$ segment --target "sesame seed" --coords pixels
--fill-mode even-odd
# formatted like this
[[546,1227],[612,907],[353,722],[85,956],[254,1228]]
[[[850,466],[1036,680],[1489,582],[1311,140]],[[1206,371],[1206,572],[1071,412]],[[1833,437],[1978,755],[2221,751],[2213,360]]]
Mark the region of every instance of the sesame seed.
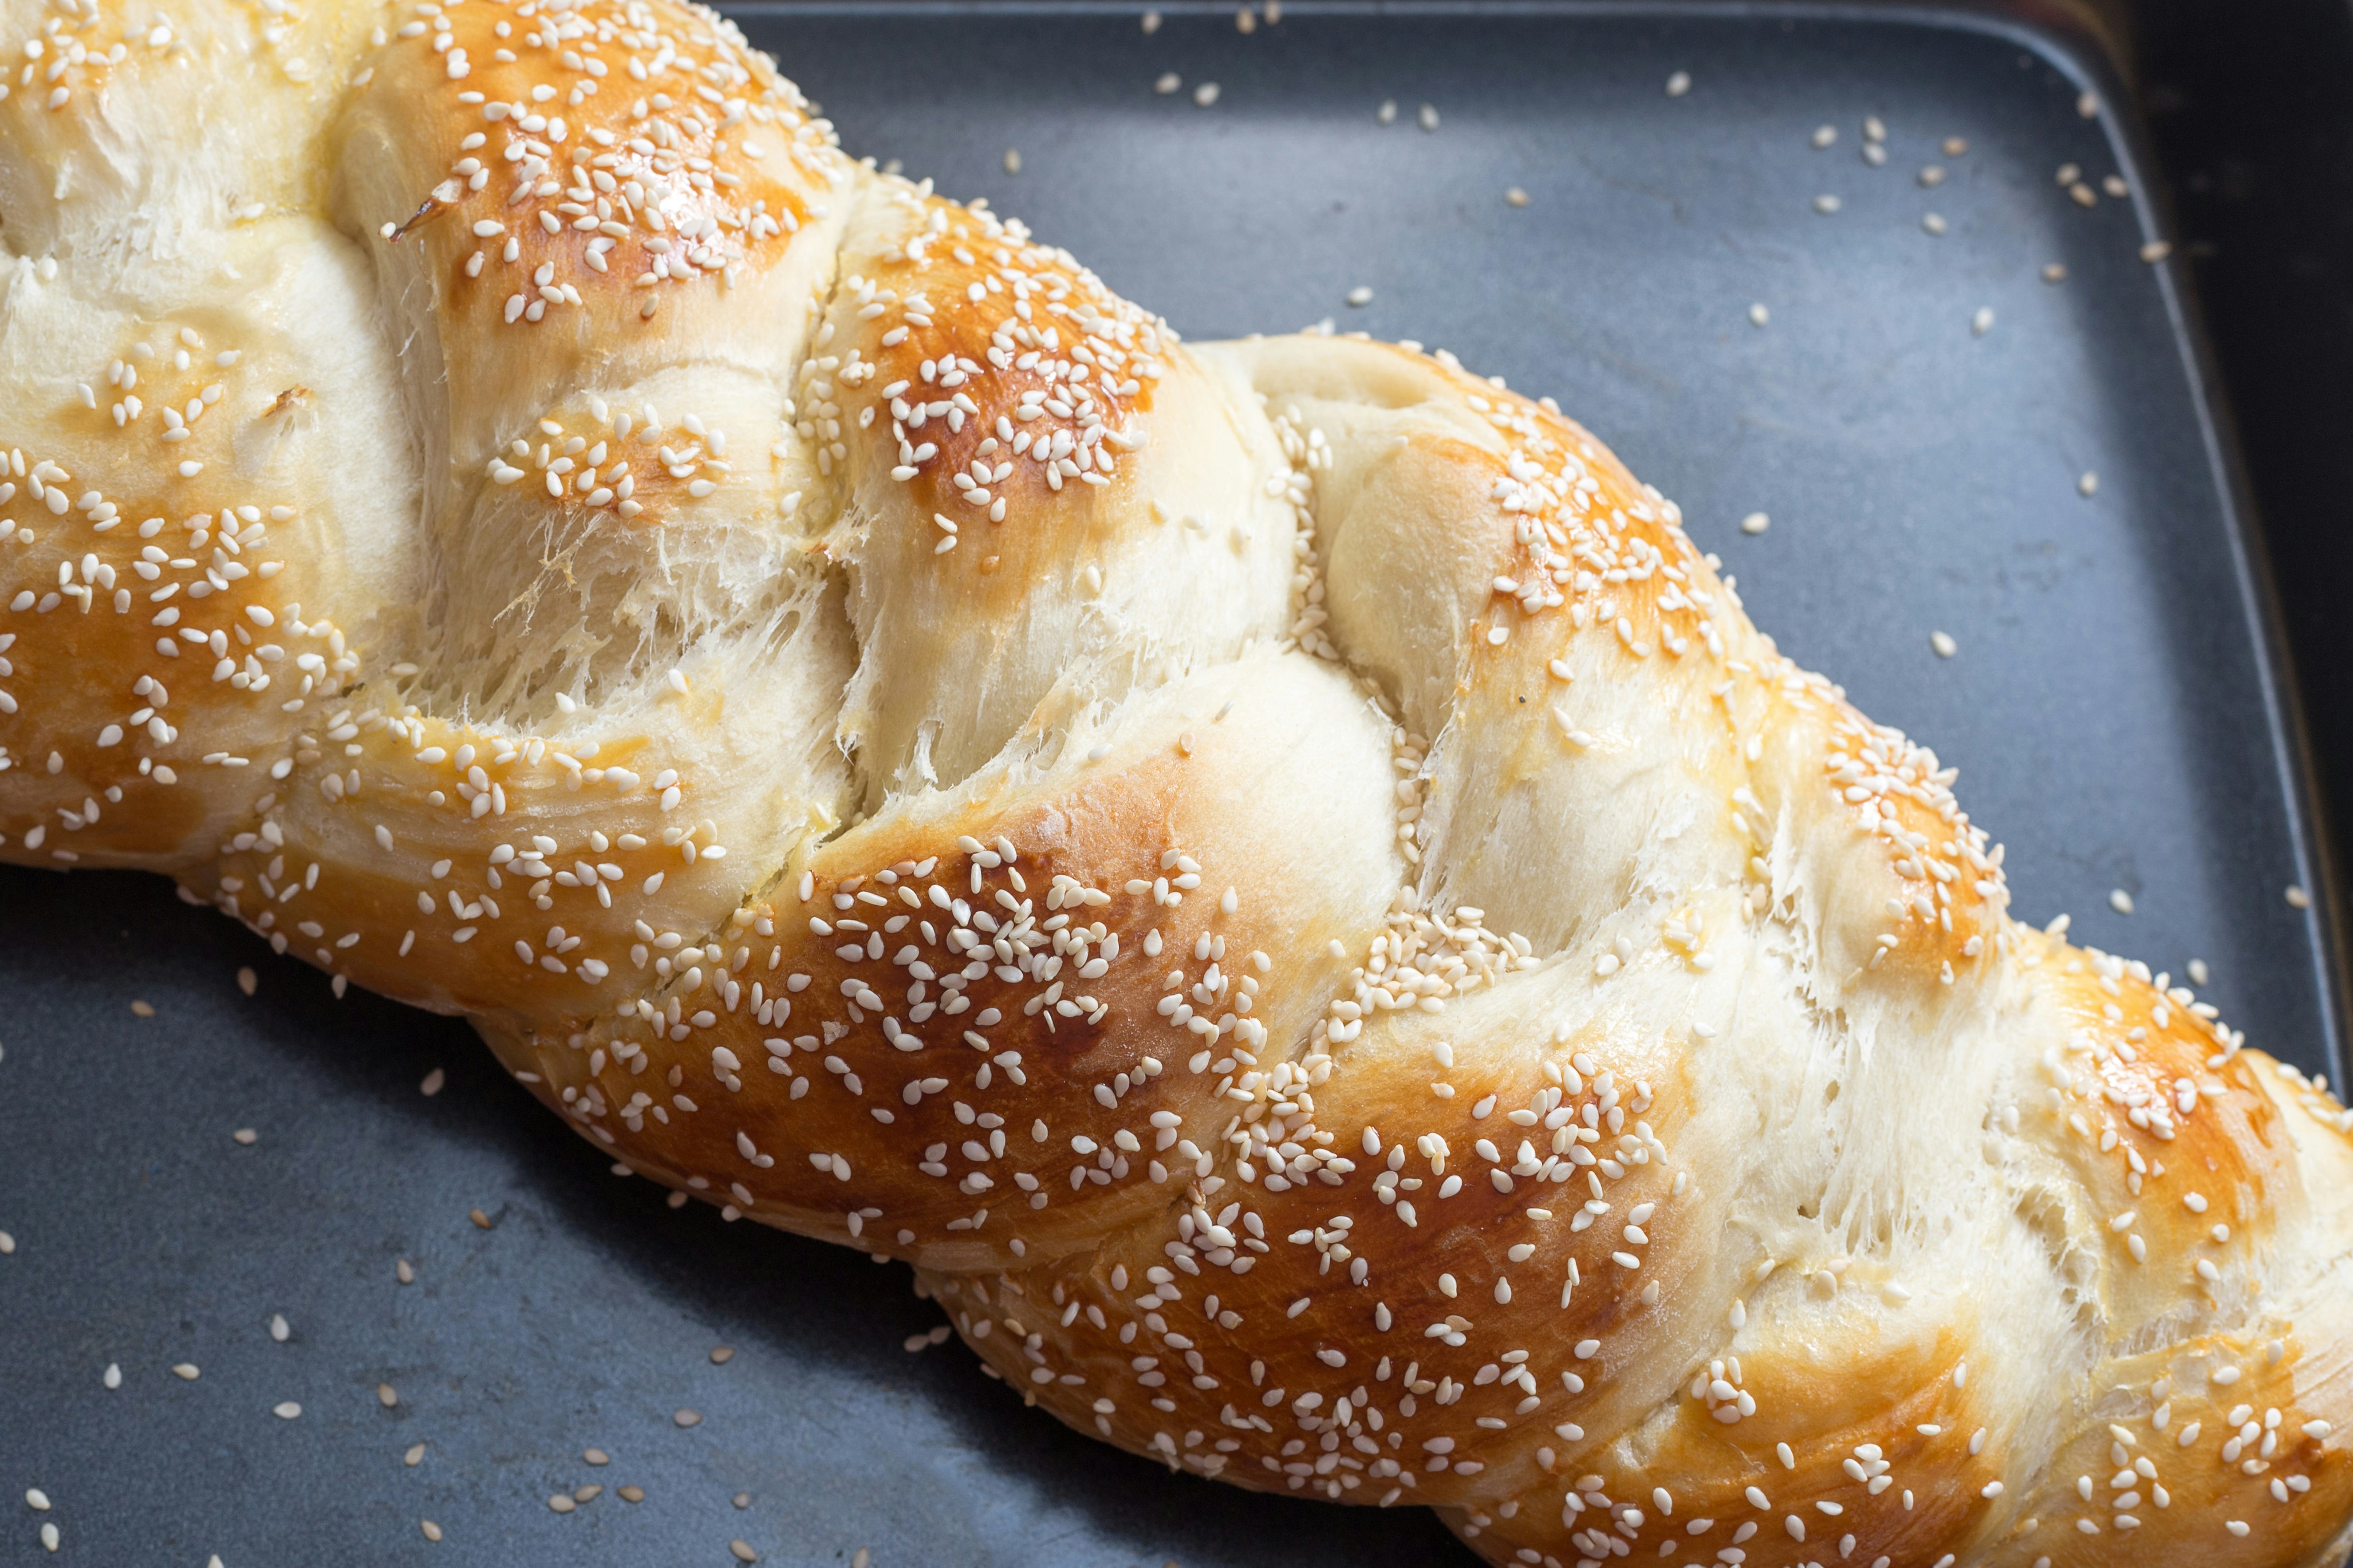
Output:
[[1165,96],[1176,94],[1182,88],[1182,78],[1174,70],[1164,73],[1155,79],[1154,86],[1155,93]]
[[1002,158],[1002,165],[1005,173],[1009,175],[1019,174],[1022,165],[1022,158],[1018,149],[1007,148]]
[[1761,510],[1750,512],[1741,519],[1739,526],[1742,532],[1752,536],[1764,534],[1769,528],[1771,521],[1768,514]]
[[1991,331],[1995,321],[1995,313],[1989,306],[1978,308],[1972,316],[1970,324],[1973,335],[1983,336]]
[[1528,205],[1530,198],[1525,189],[1517,186],[1507,187],[1504,198],[1509,205],[1515,207],[1525,207]]
[[1812,202],[1813,209],[1819,214],[1825,216],[1834,215],[1840,211],[1842,204],[1837,195],[1829,194],[1816,195]]
[[446,1083],[446,1073],[442,1068],[437,1067],[429,1070],[420,1084],[419,1090],[424,1097],[429,1098],[438,1094]]
[[1665,95],[1670,98],[1679,98],[1688,93],[1692,86],[1692,79],[1688,71],[1677,70],[1670,75],[1665,84]]
[[673,1414],[674,1424],[681,1428],[690,1428],[700,1424],[703,1417],[699,1413],[690,1408],[681,1408]]
[[1949,634],[1937,629],[1930,634],[1931,647],[1937,657],[1949,659],[1957,652],[1957,646],[1955,640]]
[[738,1539],[730,1542],[730,1552],[740,1561],[747,1563],[758,1562],[758,1556],[755,1551],[744,1541]]
[[1361,307],[1371,304],[1375,292],[1369,286],[1360,285],[1350,289],[1345,296],[1345,302],[1352,307]]
[[2143,244],[2138,250],[2139,259],[2146,263],[2154,264],[2161,262],[2169,257],[2173,249],[2171,242],[2160,239]]
[[303,1409],[299,1403],[292,1401],[285,1401],[272,1406],[272,1414],[283,1420],[292,1420],[300,1417]]
[[2099,488],[2099,478],[2095,471],[2086,470],[2078,478],[2077,488],[2080,495],[2087,499],[2095,495]]
[[1761,328],[1768,324],[1771,316],[1767,308],[1763,302],[1752,302],[1747,309],[1747,318],[1753,326]]
[[1206,109],[1214,105],[1219,99],[1221,89],[1216,81],[1207,81],[1197,86],[1192,96],[1197,106]]
[[2133,897],[2124,889],[2115,889],[2108,894],[2108,903],[2114,911],[2121,915],[2130,915],[2136,910]]
[[1837,142],[1838,132],[1834,125],[1823,124],[1816,129],[1810,138],[1810,145],[1817,150],[1828,149]]
[[420,1531],[428,1542],[438,1542],[443,1539],[442,1527],[430,1519],[420,1520]]
[[722,1345],[713,1348],[710,1352],[709,1358],[712,1364],[724,1365],[733,1358],[735,1352],[732,1347]]
[[2290,885],[2285,889],[2284,895],[2286,902],[2293,908],[2300,910],[2310,909],[2312,902],[2310,896],[2301,885]]

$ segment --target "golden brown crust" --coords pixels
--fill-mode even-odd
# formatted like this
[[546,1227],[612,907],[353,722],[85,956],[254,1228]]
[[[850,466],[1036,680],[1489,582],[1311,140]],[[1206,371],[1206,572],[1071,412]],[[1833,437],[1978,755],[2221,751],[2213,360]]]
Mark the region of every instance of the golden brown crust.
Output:
[[[1107,289],[1065,251],[1037,244],[1021,226],[948,201],[909,194],[868,244],[845,256],[836,343],[850,343],[873,370],[860,377],[859,429],[873,431],[873,463],[909,487],[910,510],[951,516],[960,523],[997,522],[1047,504],[1068,486],[1100,484],[1118,473],[1120,455],[1143,447],[1138,416],[1149,413],[1173,331]],[[947,564],[976,571],[980,551]]]
[[[1252,725],[1279,713],[1264,696],[1224,681],[1202,697],[1198,726],[1173,713],[1101,760],[1026,788],[984,780],[972,799],[929,821],[878,822],[828,844],[730,918],[721,942],[653,955],[636,1004],[503,1047],[579,1125],[636,1163],[683,1183],[703,1182],[755,1216],[837,1239],[881,1231],[890,1249],[987,1268],[1087,1247],[1124,1216],[1163,1207],[1207,1148],[1222,1089],[1268,1041],[1305,1032],[1339,963],[1323,951],[1346,930],[1346,879],[1284,889],[1246,876],[1258,846],[1226,816],[1238,804],[1219,787]],[[1215,829],[1221,851],[1204,864],[1190,856]],[[1386,898],[1383,883],[1356,878],[1360,901]],[[762,1142],[787,1138],[797,1159],[778,1160]]]
[[[991,1370],[1067,1422],[1195,1474],[1347,1502],[1430,1505],[1493,1562],[2293,1563],[2330,1551],[2353,1493],[2335,1433],[2352,1407],[2353,1118],[2163,976],[2010,921],[1999,850],[1957,806],[1950,769],[1777,653],[1661,498],[1556,408],[1408,349],[1314,335],[1192,347],[1016,223],[849,162],[807,104],[720,20],[667,0],[326,7],[267,39],[233,6],[116,59],[105,5],[58,45],[64,100],[0,103],[15,266],[1,356],[0,855],[28,863],[149,865],[338,978],[472,1017],[508,1068],[601,1149],[754,1220],[907,1258]],[[252,125],[91,153],[118,125],[175,124],[190,81],[248,95]]]
[[[285,624],[301,579],[279,575],[284,554],[263,537],[268,522],[207,511],[201,525],[167,527],[150,503],[101,498],[79,531],[57,523],[77,494],[73,471],[49,458],[33,458],[21,479],[0,482],[0,492],[18,500],[7,548],[12,573],[9,624],[0,641],[0,710],[11,721],[5,752],[17,783],[0,802],[0,835],[56,867],[173,863],[199,847],[242,803],[246,791],[230,786],[234,805],[204,773],[276,742],[281,693],[290,689],[287,645],[315,658],[313,640]],[[140,672],[82,705],[27,700],[90,669]],[[184,731],[210,737],[216,751],[193,760],[177,744]]]
[[417,141],[388,148],[414,169],[415,207],[376,222],[385,242],[423,245],[446,332],[486,333],[496,325],[570,323],[568,332],[535,334],[535,353],[596,356],[615,335],[640,332],[657,317],[664,292],[710,285],[735,268],[767,269],[795,240],[839,178],[838,155],[816,142],[800,99],[724,25],[681,10],[605,2],[532,12],[497,5],[452,6],[399,22],[366,62],[370,79],[354,89],[353,115],[395,117]]

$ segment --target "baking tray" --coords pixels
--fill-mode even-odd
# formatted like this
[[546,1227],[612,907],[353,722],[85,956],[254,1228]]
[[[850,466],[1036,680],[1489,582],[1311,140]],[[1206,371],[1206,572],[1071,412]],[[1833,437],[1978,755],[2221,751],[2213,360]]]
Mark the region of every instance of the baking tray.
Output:
[[[1935,742],[1977,818],[2008,844],[2016,911],[2182,975],[2194,956],[2249,1040],[2314,1069],[2334,1069],[2341,1005],[2324,919],[2283,897],[2312,878],[2301,759],[2217,416],[2171,267],[2137,255],[2160,231],[2125,96],[2104,54],[2060,12],[1746,6],[1335,6],[1296,4],[1245,37],[1231,11],[1174,7],[1149,37],[1132,10],[1029,5],[778,7],[735,13],[837,120],[848,143],[1021,216],[1196,338],[1318,322],[1421,341],[1564,404],[1673,498],[1787,652],[1842,679],[1865,711]],[[769,1563],[910,1564],[1404,1564],[1470,1561],[1428,1517],[1259,1497],[1163,1472],[1027,1413],[956,1347],[902,1348],[942,1321],[898,1267],[664,1205],[506,1083],[464,1026],[348,994],[144,878],[0,870],[0,1225],[17,1243],[0,1262],[0,1563],[713,1563],[742,1539]],[[2052,178],[2069,161],[2134,193],[2083,208]],[[1885,122],[1886,166],[1860,156],[1864,116]],[[591,1483],[605,1493],[565,1515],[547,1498]]]

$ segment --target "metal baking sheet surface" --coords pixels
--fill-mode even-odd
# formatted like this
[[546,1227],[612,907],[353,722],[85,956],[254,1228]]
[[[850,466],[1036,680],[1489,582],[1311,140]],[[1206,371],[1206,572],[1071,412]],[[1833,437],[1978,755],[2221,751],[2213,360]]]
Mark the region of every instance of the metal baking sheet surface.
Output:
[[[1934,742],[1975,816],[2008,845],[2017,912],[2182,975],[2194,957],[2248,1039],[2316,1069],[2330,1068],[2336,1009],[2318,921],[2283,896],[2307,878],[2298,766],[2221,447],[2168,270],[2137,255],[2156,232],[2128,123],[2094,51],[1989,14],[1557,8],[1338,9],[1296,5],[1244,36],[1231,12],[1171,12],[1149,37],[1134,13],[1031,7],[775,8],[737,14],[837,120],[848,144],[1020,216],[1195,338],[1316,323],[1425,342],[1564,405],[1673,499],[1788,652],[1842,680],[1866,712]],[[1429,1517],[1246,1495],[1113,1453],[1027,1411],[956,1347],[902,1348],[941,1321],[900,1268],[663,1204],[505,1083],[464,1026],[328,986],[153,879],[0,871],[0,1225],[16,1242],[0,1263],[0,1562],[185,1565],[726,1563],[738,1539],[772,1563],[977,1564],[1406,1564],[1469,1561]],[[1865,162],[1865,116],[1883,121],[1885,164]],[[2096,199],[2081,206],[2053,176],[2071,162]],[[549,1497],[592,1484],[603,1494],[560,1515]]]

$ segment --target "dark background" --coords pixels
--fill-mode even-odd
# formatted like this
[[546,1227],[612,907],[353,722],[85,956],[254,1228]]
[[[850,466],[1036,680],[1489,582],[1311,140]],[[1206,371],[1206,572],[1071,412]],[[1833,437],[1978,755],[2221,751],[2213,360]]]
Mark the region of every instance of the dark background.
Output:
[[2330,874],[2340,889],[2353,868],[2353,654],[2344,642],[2345,605],[2353,589],[2353,7],[2340,0],[2166,0],[2127,8],[2128,56],[2139,79],[2142,108],[2252,491],[2325,809],[2319,814]]
[[[1319,318],[1449,345],[1532,393],[1552,392],[1676,500],[1783,646],[1962,765],[1961,797],[2012,849],[2020,914],[2178,971],[2192,953],[2214,962],[2213,995],[2257,1044],[2322,1068],[2338,1022],[2330,903],[2298,916],[2280,889],[2343,865],[2299,847],[2353,807],[2353,717],[2335,611],[2353,567],[2353,8],[2313,0],[2107,7],[2104,57],[2065,6],[2011,9],[2111,89],[2117,123],[2084,122],[2050,48],[1975,28],[1857,26],[1817,8],[1640,7],[1576,22],[1469,17],[1438,7],[1319,29],[1306,13],[1238,41],[1228,7],[1141,42],[1132,21],[1088,26],[1050,7],[975,25],[928,13],[776,7],[746,24],[841,121],[848,142],[1025,216],[1196,336],[1293,327]],[[465,1026],[328,987],[153,879],[0,871],[0,1224],[19,1244],[0,1264],[0,1564],[619,1563],[726,1563],[735,1537],[773,1563],[908,1564],[1453,1563],[1470,1559],[1421,1511],[1338,1510],[1179,1479],[1019,1411],[959,1348],[901,1349],[940,1320],[900,1268],[664,1205],[506,1083]],[[2062,158],[2135,175],[2137,199],[2075,214],[2049,179]],[[1147,92],[1160,68],[1225,84],[1217,112]],[[1940,134],[1974,142],[1932,197],[1910,178]],[[1865,175],[1855,150],[1862,113],[1891,121],[1892,167]],[[2281,703],[2264,710],[2264,624],[2249,600],[2276,599]],[[1109,218],[1071,197],[1078,165],[1116,171]],[[544,1498],[594,1481],[605,1495],[560,1518]],[[2161,269],[2131,254],[2153,232],[2181,247]],[[1694,93],[1671,104],[1658,90],[1670,68],[1693,71]],[[2207,409],[2183,352],[2212,355]],[[1836,220],[1805,208],[1817,188],[1846,194]],[[1425,97],[1446,114],[1436,137],[1410,125]],[[1401,122],[1376,135],[1370,108],[1393,95]],[[1927,651],[1932,625],[1961,639],[1951,662]],[[1827,120],[1841,141],[1818,155],[1801,139]],[[2032,280],[2045,258],[2070,265],[2063,289]],[[2095,504],[2072,493],[2080,468],[2103,474]],[[1978,302],[2000,310],[1981,341],[1965,324]],[[1953,218],[1942,241],[1917,233],[1926,209]],[[1776,520],[1761,539],[1734,526],[1760,507]],[[2297,810],[2306,758],[2323,811]]]

